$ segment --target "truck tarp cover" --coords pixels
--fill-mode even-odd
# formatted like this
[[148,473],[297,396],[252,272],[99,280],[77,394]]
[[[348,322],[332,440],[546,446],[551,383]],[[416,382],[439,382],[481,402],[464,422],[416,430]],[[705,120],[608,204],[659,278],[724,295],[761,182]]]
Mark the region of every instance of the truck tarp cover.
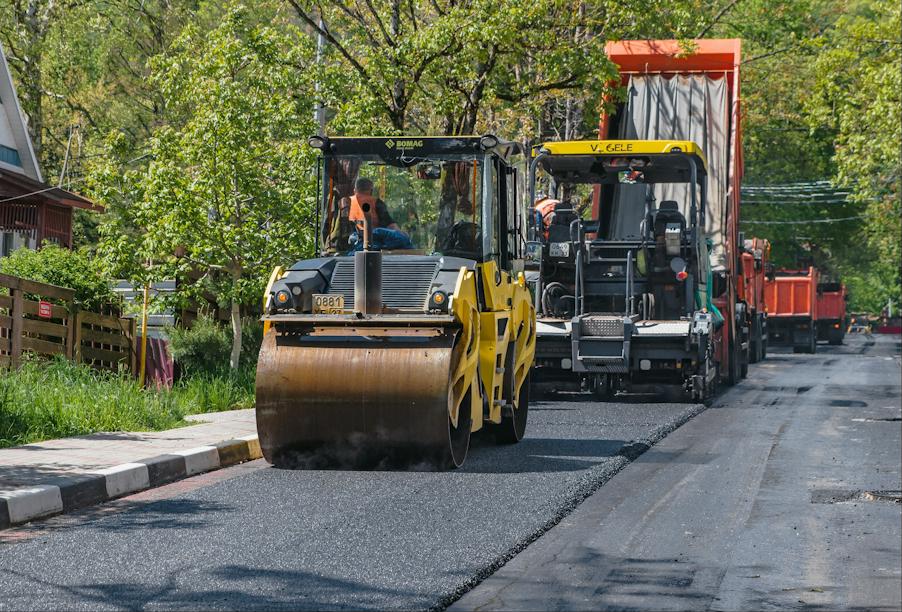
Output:
[[[723,268],[727,202],[727,192],[729,165],[729,111],[727,85],[724,78],[713,79],[705,75],[677,75],[670,78],[659,75],[632,75],[628,87],[628,96],[620,126],[619,138],[629,140],[690,140],[702,147],[708,164],[706,232],[713,242],[711,265],[715,270]],[[614,212],[610,239],[638,238],[640,224],[644,215],[645,186],[618,185],[614,201]],[[689,186],[680,184],[661,184],[655,186],[655,201],[674,200],[678,202],[684,215],[688,217],[690,197]]]

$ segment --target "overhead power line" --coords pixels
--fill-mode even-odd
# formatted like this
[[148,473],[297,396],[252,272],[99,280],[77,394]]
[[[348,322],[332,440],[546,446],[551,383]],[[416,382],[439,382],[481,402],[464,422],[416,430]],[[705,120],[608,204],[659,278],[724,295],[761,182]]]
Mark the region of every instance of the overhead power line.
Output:
[[5,198],[0,200],[0,204],[20,199],[39,194],[53,190],[59,189],[59,187],[54,186],[43,189],[10,197]]
[[741,187],[744,189],[788,189],[811,188],[833,188],[834,184],[828,180],[820,180],[816,181],[801,181],[785,183],[763,184],[745,184]]
[[849,217],[822,219],[800,220],[770,221],[744,220],[740,220],[740,223],[763,225],[792,225],[813,224],[842,222],[867,218],[865,215],[858,215]]
[[848,200],[842,199],[803,201],[784,201],[775,199],[769,200],[765,200],[743,199],[742,206],[752,205],[794,206],[839,205],[850,204]]
[[782,191],[748,191],[743,189],[741,192],[742,196],[748,198],[761,198],[778,197],[794,199],[806,199],[829,198],[850,196],[852,192],[835,190],[816,192]]

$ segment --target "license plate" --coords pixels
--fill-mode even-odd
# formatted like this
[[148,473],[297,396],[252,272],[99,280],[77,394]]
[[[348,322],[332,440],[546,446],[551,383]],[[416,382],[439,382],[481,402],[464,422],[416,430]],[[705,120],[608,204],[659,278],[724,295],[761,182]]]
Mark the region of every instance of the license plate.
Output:
[[570,249],[570,243],[563,242],[565,243],[550,243],[550,257],[569,257]]
[[344,310],[344,296],[341,294],[313,294],[313,314],[342,314]]

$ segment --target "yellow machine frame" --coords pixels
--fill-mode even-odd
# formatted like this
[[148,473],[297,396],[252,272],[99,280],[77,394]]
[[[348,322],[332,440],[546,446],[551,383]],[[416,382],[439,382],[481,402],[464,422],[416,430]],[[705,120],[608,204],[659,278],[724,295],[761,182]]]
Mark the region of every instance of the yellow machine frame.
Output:
[[[486,420],[491,423],[500,423],[505,402],[516,408],[519,396],[534,360],[536,339],[534,306],[522,271],[514,279],[507,271],[499,271],[495,261],[477,264],[482,280],[486,310],[479,312],[477,302],[476,274],[463,267],[460,271],[450,309],[461,326],[461,341],[458,345],[463,353],[458,359],[458,366],[452,378],[454,391],[453,399],[449,408],[453,424],[457,424],[460,404],[470,390],[472,431],[478,431],[484,424],[483,398],[487,409]],[[505,395],[504,382],[509,355],[513,350],[513,386],[510,398]]]
[[699,157],[707,169],[707,161],[701,148],[692,141],[641,140],[585,140],[581,141],[568,141],[546,142],[533,149],[533,157],[541,149],[553,155],[656,155],[670,153],[683,153]]

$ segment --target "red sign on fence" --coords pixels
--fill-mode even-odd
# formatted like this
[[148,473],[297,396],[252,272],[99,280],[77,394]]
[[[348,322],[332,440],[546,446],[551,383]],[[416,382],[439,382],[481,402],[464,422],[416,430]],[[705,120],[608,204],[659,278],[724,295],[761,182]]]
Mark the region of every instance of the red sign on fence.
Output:
[[44,301],[40,301],[38,309],[38,316],[41,318],[52,318],[52,307],[51,303]]

